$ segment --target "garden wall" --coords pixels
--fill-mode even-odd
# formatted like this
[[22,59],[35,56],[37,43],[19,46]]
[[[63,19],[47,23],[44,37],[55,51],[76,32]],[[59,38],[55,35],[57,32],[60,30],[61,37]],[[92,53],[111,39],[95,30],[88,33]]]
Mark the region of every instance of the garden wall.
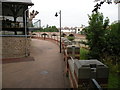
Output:
[[[29,57],[30,53],[30,38],[25,39],[25,36],[18,36],[20,37],[16,36],[4,36],[2,37],[0,37],[1,38],[2,38],[2,56],[3,60],[5,58],[18,58],[25,57],[26,54],[26,52]],[[27,43],[26,41],[27,39]]]

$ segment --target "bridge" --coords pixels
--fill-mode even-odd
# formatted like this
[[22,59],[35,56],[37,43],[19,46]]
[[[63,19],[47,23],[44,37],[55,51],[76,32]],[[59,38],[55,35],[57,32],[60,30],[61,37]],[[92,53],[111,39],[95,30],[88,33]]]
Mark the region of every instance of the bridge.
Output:
[[[50,37],[54,35],[53,34],[57,36],[60,36],[60,32],[32,32],[34,33],[30,33],[37,36],[40,36],[45,33]],[[66,36],[70,36],[68,35],[72,34],[77,38],[82,39],[86,39],[86,36],[84,35],[73,33],[69,32],[65,32],[63,33],[62,31],[62,35],[63,34]],[[35,28],[33,28],[33,29],[37,29]],[[32,29],[32,28],[31,28],[31,29]]]

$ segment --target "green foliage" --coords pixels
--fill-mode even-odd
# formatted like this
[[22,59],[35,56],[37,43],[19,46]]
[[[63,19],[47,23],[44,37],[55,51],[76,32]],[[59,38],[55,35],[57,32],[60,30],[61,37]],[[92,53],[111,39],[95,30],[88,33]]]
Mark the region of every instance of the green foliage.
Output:
[[[114,62],[113,57],[114,56],[106,56],[104,60],[103,59],[103,63],[109,67],[109,75],[108,84],[108,88],[116,88],[120,88],[120,63],[117,63],[116,65],[112,62]],[[108,89],[108,90],[109,90],[110,89]]]
[[[113,73],[109,73],[109,79],[108,79],[108,88],[116,89],[115,88],[117,89],[120,88],[120,76],[116,74]],[[108,89],[109,90],[109,89]],[[111,90],[111,89],[110,90]]]
[[45,29],[41,28],[39,30],[35,30],[32,32],[43,32],[44,30]]
[[55,27],[57,26],[50,26],[43,29],[42,27],[40,30],[33,31],[36,32],[59,32],[59,30]]
[[95,58],[99,60],[103,59],[102,60],[102,62],[108,66],[110,71],[109,79],[109,83],[108,88],[119,88],[120,84],[120,75],[119,77],[120,73],[120,22],[118,23],[113,23],[112,25],[108,26],[109,22],[109,19],[107,18],[104,20],[103,14],[102,14],[98,12],[99,13],[94,13],[90,16],[89,17],[89,25],[86,29],[85,27],[85,34],[88,41],[88,43],[86,44],[88,44],[90,49],[89,54],[89,58]]
[[89,28],[87,27],[83,28],[83,29],[80,33],[80,34],[85,35],[87,33],[85,31]]
[[105,37],[106,37],[106,46],[107,48],[105,50],[108,55],[112,56],[112,58],[118,62],[120,62],[120,23],[114,23],[116,24],[112,24],[110,27],[109,31],[107,31],[107,33]]
[[104,50],[105,46],[105,32],[106,32],[109,21],[109,19],[107,18],[104,20],[103,14],[98,12],[99,13],[93,13],[90,17],[88,14],[89,20],[89,28],[88,26],[85,30],[86,37],[88,41],[88,44],[90,48],[90,50],[89,54],[90,58],[93,58],[100,59],[100,57]]
[[119,62],[120,62],[120,22],[116,23],[111,24],[113,25],[108,26],[109,22],[109,19],[107,18],[104,20],[103,14],[98,12],[99,13],[94,13],[90,16],[88,16],[89,18],[89,26],[85,28],[85,31],[86,37],[88,41],[88,43],[86,44],[88,44],[90,48],[90,52],[89,54],[90,58],[102,59],[107,56],[104,55],[106,55],[111,58],[112,62],[115,64]]
[[89,50],[82,48],[80,48],[80,60],[87,60],[88,58],[88,54]]
[[109,56],[107,56],[104,60],[103,58],[103,63],[108,66],[111,73],[115,73],[120,74],[120,63],[118,63],[114,64],[114,60]]
[[46,28],[45,27],[44,32],[58,32],[58,29],[54,26],[50,26]]
[[73,36],[68,36],[67,39],[71,41],[72,41],[76,38]]

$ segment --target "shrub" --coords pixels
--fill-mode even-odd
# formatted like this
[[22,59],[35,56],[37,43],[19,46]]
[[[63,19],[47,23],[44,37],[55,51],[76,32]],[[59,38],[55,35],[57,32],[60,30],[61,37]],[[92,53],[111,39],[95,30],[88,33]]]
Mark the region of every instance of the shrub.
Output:
[[76,38],[72,36],[68,36],[67,39],[71,41],[72,41]]

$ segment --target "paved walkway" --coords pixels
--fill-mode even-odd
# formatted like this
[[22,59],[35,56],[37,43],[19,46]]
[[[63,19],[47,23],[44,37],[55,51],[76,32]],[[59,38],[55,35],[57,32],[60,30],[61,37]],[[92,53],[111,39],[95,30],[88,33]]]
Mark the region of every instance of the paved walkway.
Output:
[[31,46],[31,57],[35,58],[33,59],[35,60],[25,61],[19,62],[7,63],[3,64],[3,88],[68,88],[68,82],[64,74],[64,63],[62,55],[59,52],[59,47],[55,44],[51,42],[42,40],[32,39]]

